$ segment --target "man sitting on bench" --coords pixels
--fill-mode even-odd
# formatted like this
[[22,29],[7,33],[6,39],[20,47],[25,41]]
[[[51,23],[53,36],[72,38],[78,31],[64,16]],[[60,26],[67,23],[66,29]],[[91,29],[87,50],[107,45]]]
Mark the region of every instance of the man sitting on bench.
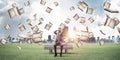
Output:
[[64,27],[63,29],[60,28],[53,33],[56,34],[56,39],[54,47],[54,51],[55,53],[54,57],[58,56],[57,55],[57,46],[60,46],[60,57],[62,57],[63,44],[61,44],[65,41],[63,41],[63,37],[64,37],[66,32],[68,29],[68,27]]

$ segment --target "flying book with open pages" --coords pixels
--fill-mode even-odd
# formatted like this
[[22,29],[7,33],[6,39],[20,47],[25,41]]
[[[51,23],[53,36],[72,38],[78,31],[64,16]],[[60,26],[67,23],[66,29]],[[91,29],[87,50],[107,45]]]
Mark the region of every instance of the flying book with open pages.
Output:
[[72,17],[76,20],[78,20],[80,17],[77,13]]
[[91,16],[88,20],[92,23],[95,21]]
[[86,13],[88,14],[92,14],[93,13],[93,9],[88,7],[87,8]]
[[16,8],[10,8],[8,11],[10,18],[14,18],[12,17],[17,16],[19,15],[18,11],[18,7],[14,7]]
[[57,6],[60,4],[58,2],[54,2],[54,5]]
[[0,42],[3,46],[4,45],[8,42],[6,40],[2,38]]
[[21,38],[27,38],[28,39],[32,38],[32,35],[24,34],[20,34],[20,32],[17,36]]
[[84,17],[80,17],[80,23],[85,23],[86,22],[86,18]]
[[120,27],[117,27],[118,32],[120,33]]
[[51,29],[49,28],[51,28],[53,24],[50,22],[46,24],[44,28],[44,29],[49,30]]
[[30,19],[27,19],[26,22],[29,26],[32,26],[31,21]]
[[49,7],[47,7],[46,10],[47,13],[51,13],[51,12],[53,9]]
[[63,29],[65,26],[64,22],[63,24],[62,22],[59,26],[59,28]]
[[44,19],[42,18],[40,18],[39,21],[38,25],[41,25],[43,23]]
[[71,20],[68,18],[64,21],[66,24],[69,24]]
[[111,3],[106,1],[105,3],[104,1],[104,10],[107,11],[111,13],[119,13],[119,11],[111,9],[110,10]]
[[18,16],[24,13],[24,9],[22,8],[19,9],[18,7],[16,7],[8,9],[8,13],[11,19],[12,18],[16,16]]
[[42,38],[42,36],[43,32],[41,31],[37,33],[35,33],[33,34],[33,38]]
[[79,1],[77,5],[80,10],[83,11],[88,7],[88,4],[87,3],[83,1]]
[[7,30],[10,29],[10,25],[8,24],[7,24],[3,27]]
[[24,25],[20,23],[19,25],[18,23],[18,27],[20,31],[22,31],[26,30],[25,26]]
[[102,30],[98,30],[104,35],[106,35]]
[[21,8],[18,10],[19,14],[20,15],[24,13],[24,9],[22,8]]
[[119,13],[119,11],[110,9],[105,8],[107,9],[103,9],[105,10],[112,13]]
[[37,18],[37,14],[36,12],[33,16],[34,20],[38,19]]
[[111,5],[112,4],[108,2],[104,2],[104,8],[107,9],[105,8],[110,8]]
[[39,30],[38,26],[36,25],[32,27],[31,28],[34,33],[37,33]]
[[11,38],[11,34],[7,34],[6,36],[7,38]]
[[46,3],[46,1],[44,0],[40,0],[40,4],[43,5],[47,4]]
[[72,6],[70,7],[70,11],[72,11],[76,9],[74,8],[76,7]]
[[29,1],[25,1],[27,2],[24,2],[24,5],[27,6],[25,7],[30,6],[30,2]]
[[112,19],[113,18],[110,18],[107,14],[106,22],[105,20],[104,26],[108,26],[114,29],[116,25],[117,26],[119,23],[119,19],[116,18],[116,17]]

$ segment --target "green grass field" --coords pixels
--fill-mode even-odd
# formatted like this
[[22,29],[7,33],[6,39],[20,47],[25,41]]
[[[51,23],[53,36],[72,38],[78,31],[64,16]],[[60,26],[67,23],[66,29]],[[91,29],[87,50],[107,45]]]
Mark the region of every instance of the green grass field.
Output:
[[[0,43],[0,60],[120,60],[120,44],[106,44],[102,46],[100,46],[97,44],[85,44],[79,48],[77,48],[74,44],[74,48],[73,50],[69,50],[68,53],[69,54],[63,54],[63,57],[59,57],[59,54],[58,57],[54,57],[54,54],[50,54],[48,50],[44,50],[44,44],[39,45],[37,44],[11,44],[1,45]],[[23,49],[19,50],[17,46],[19,46]]]

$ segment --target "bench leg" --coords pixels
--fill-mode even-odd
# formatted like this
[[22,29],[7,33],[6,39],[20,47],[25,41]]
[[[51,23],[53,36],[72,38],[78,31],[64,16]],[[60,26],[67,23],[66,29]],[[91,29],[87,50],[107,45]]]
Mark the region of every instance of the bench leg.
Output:
[[51,50],[50,48],[49,53],[53,53],[52,48]]
[[67,53],[67,49],[65,49],[65,55]]

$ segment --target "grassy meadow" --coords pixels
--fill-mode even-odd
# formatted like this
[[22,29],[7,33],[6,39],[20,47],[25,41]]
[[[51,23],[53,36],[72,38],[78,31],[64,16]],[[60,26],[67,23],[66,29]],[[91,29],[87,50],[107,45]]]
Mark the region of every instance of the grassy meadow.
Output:
[[[1,45],[0,43],[0,60],[120,60],[120,44],[105,44],[101,46],[96,43],[92,44],[87,44],[87,43],[81,46],[79,47],[81,48],[77,48],[77,46],[73,44],[74,48],[73,50],[69,50],[67,54],[63,54],[63,57],[60,57],[58,53],[58,57],[54,57],[54,54],[50,54],[48,50],[44,50],[44,44],[39,45],[37,44],[11,44]],[[20,50],[18,47],[19,45],[21,48]]]

